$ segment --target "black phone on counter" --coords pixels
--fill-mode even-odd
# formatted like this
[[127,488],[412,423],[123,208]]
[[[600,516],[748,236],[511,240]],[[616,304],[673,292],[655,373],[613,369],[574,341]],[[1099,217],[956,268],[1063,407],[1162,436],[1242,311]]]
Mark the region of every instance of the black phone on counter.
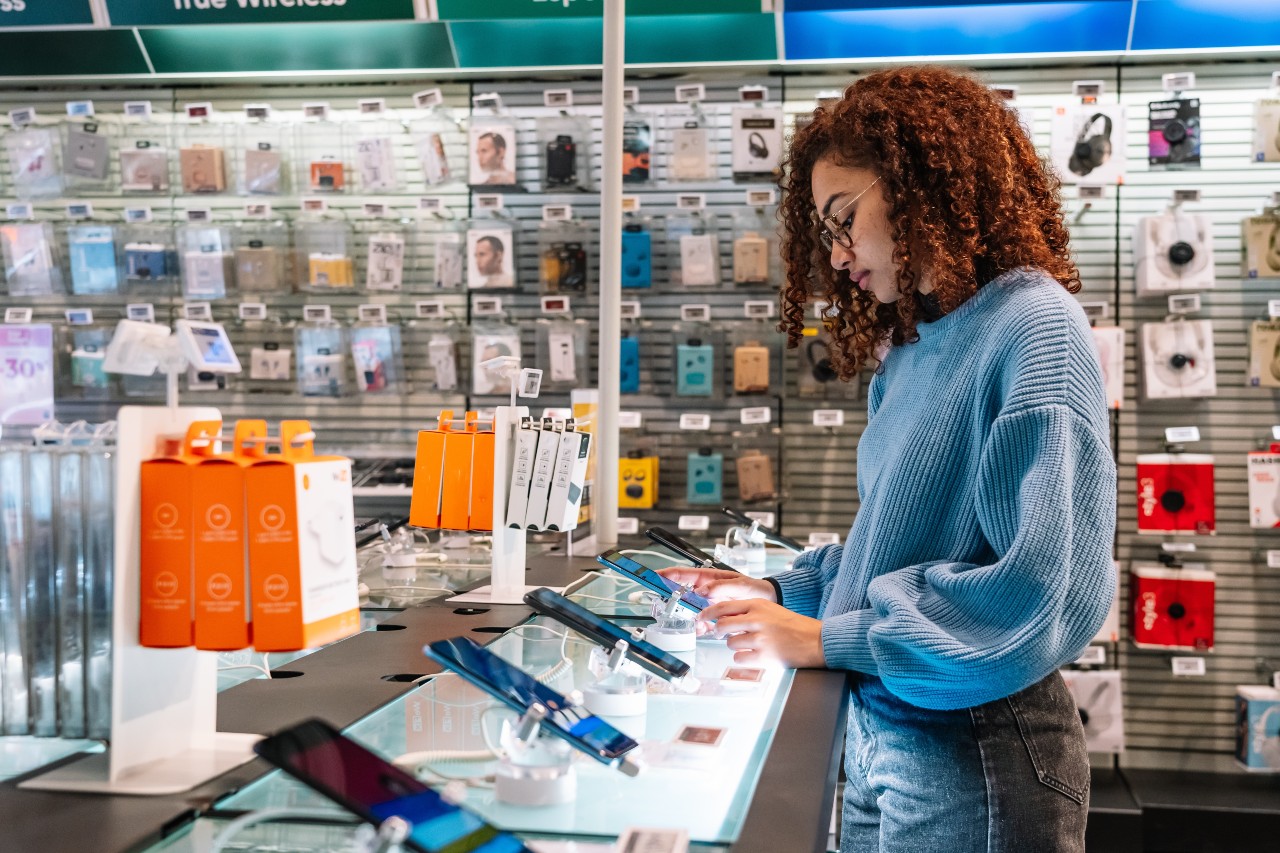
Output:
[[604,764],[617,767],[629,776],[637,775],[639,766],[625,759],[627,754],[638,746],[637,742],[598,717],[571,703],[567,698],[465,636],[448,640],[435,642],[424,647],[424,653],[433,660],[462,677],[519,713],[524,714],[535,704],[541,704],[547,713],[541,724],[544,729]]
[[253,750],[267,761],[377,827],[389,817],[400,817],[413,827],[403,846],[419,853],[533,853],[518,837],[493,827],[474,814],[442,797],[420,780],[347,737],[323,720],[310,719],[257,742]]
[[698,567],[708,567],[738,573],[736,569],[716,559],[711,555],[689,542],[684,538],[661,527],[653,527],[645,530],[645,535],[652,541],[685,558]]
[[[614,549],[597,557],[597,561],[606,566],[664,597],[668,598],[681,589],[679,585],[658,574],[656,570],[639,562],[635,558]],[[711,601],[689,589],[680,598],[680,602],[684,607],[697,613],[710,606]]]
[[[788,549],[797,553],[802,553],[806,547],[796,540],[785,536],[768,527],[760,525],[756,528],[764,536],[766,541]],[[752,524],[758,524],[757,520],[729,507],[722,507],[720,512],[738,524],[749,528]]]
[[604,650],[612,650],[620,639],[628,643],[627,658],[654,675],[669,680],[684,677],[690,670],[689,664],[628,632],[562,595],[546,588],[538,588],[524,595],[524,601],[537,612],[556,620],[600,645]]

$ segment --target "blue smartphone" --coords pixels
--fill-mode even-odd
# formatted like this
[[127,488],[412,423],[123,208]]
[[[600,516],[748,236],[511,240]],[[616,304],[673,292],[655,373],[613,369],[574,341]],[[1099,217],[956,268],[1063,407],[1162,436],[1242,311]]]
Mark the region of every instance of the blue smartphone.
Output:
[[712,395],[712,379],[714,364],[714,352],[712,346],[703,344],[697,339],[692,339],[687,343],[677,345],[677,396],[703,396],[708,397]]
[[[606,552],[597,557],[597,561],[645,587],[669,599],[673,593],[679,590],[679,585],[665,578],[652,569],[638,562],[632,557],[615,550]],[[700,612],[711,604],[708,599],[691,591],[687,591],[680,597],[680,603],[689,610]],[[663,567],[670,567],[669,562]]]
[[638,393],[639,389],[640,359],[638,339],[634,337],[625,337],[620,340],[620,392],[625,393]]
[[621,261],[622,265],[621,286],[628,289],[647,288],[651,287],[651,234],[636,223],[624,227],[621,237]]
[[426,645],[423,651],[428,657],[453,671],[516,711],[524,714],[533,704],[541,704],[548,713],[542,724],[546,730],[607,765],[616,765],[628,775],[635,775],[639,767],[623,759],[638,743],[603,720],[570,703],[564,696],[537,681],[533,677],[466,637],[459,637]]
[[419,853],[532,853],[519,839],[490,825],[477,816],[449,802],[418,779],[345,736],[321,719],[310,719],[256,743],[253,750],[264,759],[375,826],[392,816],[403,818],[413,826],[404,846]]
[[688,454],[687,459],[687,480],[686,499],[689,504],[721,504],[723,495],[723,456],[718,453],[704,453],[700,451]]
[[628,643],[627,658],[653,674],[668,680],[682,677],[690,671],[689,664],[630,633],[564,596],[546,588],[539,588],[531,591],[524,596],[524,601],[537,612],[554,619],[595,642],[607,650],[612,650],[620,639]]

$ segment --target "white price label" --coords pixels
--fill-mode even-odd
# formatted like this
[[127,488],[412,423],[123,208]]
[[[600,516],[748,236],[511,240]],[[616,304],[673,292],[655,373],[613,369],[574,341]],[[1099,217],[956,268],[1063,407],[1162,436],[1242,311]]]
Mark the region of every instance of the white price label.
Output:
[[484,210],[502,210],[504,206],[504,200],[502,194],[479,194],[475,196],[475,205],[477,209]]
[[711,418],[709,414],[701,413],[684,413],[680,415],[679,424],[679,429],[686,430],[705,431],[710,429],[711,423]]
[[1164,92],[1177,93],[1195,89],[1195,72],[1175,72],[1162,75],[1162,88]]
[[620,429],[640,429],[642,425],[642,416],[641,412],[635,411],[619,411],[618,416],[618,424]]
[[1104,665],[1106,662],[1106,647],[1095,645],[1091,645],[1084,650],[1075,662],[1078,665],[1089,665],[1093,666]]
[[1273,550],[1275,549],[1266,551],[1266,561],[1268,568],[1280,568],[1280,550]]
[[754,85],[746,85],[739,88],[739,97],[741,102],[756,103],[762,103],[768,100],[768,88],[764,86]]
[[80,308],[76,309],[67,309],[63,312],[68,325],[91,325],[93,322],[93,313],[91,309],[85,308]]
[[186,210],[186,221],[196,223],[208,222],[212,220],[212,211],[208,208],[196,208]]
[[419,197],[417,206],[419,211],[438,213],[444,210],[443,198],[435,197]]
[[761,525],[772,529],[776,526],[775,521],[775,515],[773,512],[759,511],[748,511],[743,513],[748,517],[758,521]]
[[95,115],[95,111],[93,101],[87,100],[85,101],[71,101],[65,103],[67,117],[91,117]]
[[386,204],[379,202],[364,202],[362,206],[363,215],[370,218],[381,218],[387,216],[389,212]]
[[813,412],[812,420],[814,426],[821,427],[836,427],[843,426],[844,422],[844,414],[843,410],[833,409],[818,409]]
[[1188,542],[1184,543],[1172,542],[1166,542],[1162,544],[1162,550],[1166,553],[1194,553],[1196,550],[1196,544]]
[[33,313],[33,309],[29,307],[9,307],[5,309],[4,318],[4,322],[8,324],[26,324],[32,322]]
[[445,317],[445,310],[444,303],[439,300],[427,300],[415,302],[415,316],[422,319],[439,319]]
[[623,535],[636,535],[639,531],[639,520],[634,517],[617,517],[617,533]]
[[746,203],[748,206],[757,207],[773,205],[776,201],[776,193],[774,189],[770,188],[764,189],[754,189],[746,191]]
[[358,110],[361,115],[379,115],[385,112],[386,108],[386,102],[385,98],[370,98],[358,100]]
[[155,315],[154,306],[149,303],[135,303],[126,305],[126,318],[132,320],[142,322],[155,322]]
[[542,205],[542,220],[547,222],[568,221],[572,219],[572,206],[564,204]]
[[85,202],[66,204],[66,215],[72,219],[88,219],[93,217],[93,208],[91,203]]
[[1094,321],[1105,319],[1109,316],[1110,307],[1108,302],[1102,301],[1093,301],[1089,302],[1081,302],[1080,305],[1089,320]]
[[624,213],[629,212],[636,212],[640,210],[641,206],[641,200],[639,196],[631,195],[621,197],[621,208]]
[[541,313],[549,315],[567,315],[571,313],[570,300],[568,296],[543,296],[541,299]]
[[641,304],[639,301],[630,300],[619,303],[620,315],[622,319],[639,319],[641,316]]
[[358,320],[362,322],[373,323],[384,325],[387,323],[387,306],[383,304],[364,304],[357,307],[357,314]]
[[495,92],[477,94],[472,97],[472,103],[474,108],[479,109],[489,109],[497,111],[502,108],[502,103],[501,96]]
[[1180,314],[1195,313],[1201,310],[1201,301],[1200,294],[1186,294],[1172,295],[1168,297],[1168,309],[1170,314]]
[[1073,82],[1073,94],[1078,97],[1098,97],[1103,94],[1105,87],[1105,81],[1101,80],[1081,80]]
[[684,322],[706,322],[711,320],[711,308],[709,304],[692,304],[681,306],[681,320]]
[[9,119],[14,129],[19,129],[24,126],[31,123],[35,120],[35,109],[30,107],[25,107],[9,111]]
[[638,87],[631,86],[629,87],[624,87],[623,96],[623,101],[624,105],[634,105],[639,103],[639,91]]
[[253,104],[245,104],[243,108],[246,118],[250,120],[265,120],[270,118],[271,108],[269,104],[263,103],[257,103]]
[[243,214],[246,219],[257,219],[262,220],[269,219],[272,214],[272,206],[267,203],[250,203],[244,205]]
[[127,223],[140,223],[151,222],[153,217],[152,209],[149,207],[124,208],[124,218]]
[[423,109],[428,109],[443,105],[443,97],[442,90],[438,88],[423,90],[413,94],[413,101],[416,108]]
[[1090,185],[1082,184],[1077,186],[1077,194],[1079,199],[1084,200],[1099,200],[1105,198],[1105,187],[1102,185]]
[[686,193],[677,196],[677,209],[698,210],[704,209],[706,205],[706,199],[705,194],[697,193]]
[[185,105],[184,110],[188,119],[206,119],[210,118],[213,112],[213,106],[211,102],[198,102]]
[[768,319],[773,317],[775,312],[775,303],[770,300],[763,300],[755,301],[754,300],[744,302],[744,316],[749,319]]
[[320,120],[327,120],[329,116],[330,106],[328,102],[312,102],[302,104],[304,118]]
[[147,120],[151,118],[153,110],[151,101],[128,101],[123,104],[123,111],[125,116]]
[[1271,319],[1275,319],[1280,318],[1280,299],[1274,299],[1272,300],[1268,300],[1268,314]]
[[1206,672],[1205,659],[1201,657],[1175,657],[1171,659],[1172,674],[1177,677],[1191,677],[1204,676]]
[[248,321],[259,321],[267,319],[267,306],[263,303],[240,303],[238,306],[238,315],[241,320]]
[[675,88],[675,100],[680,103],[687,103],[700,102],[706,100],[705,84],[700,83],[696,84],[688,84],[680,85]]
[[306,197],[301,200],[301,207],[304,212],[314,214],[322,214],[328,211],[328,203],[326,199],[317,197]]
[[544,99],[544,106],[551,108],[568,108],[573,106],[573,93],[571,89],[550,89],[544,91],[543,95]]
[[481,298],[476,298],[473,304],[473,313],[477,315],[497,315],[503,313],[502,300],[500,297],[483,297]]
[[211,303],[205,302],[197,302],[195,303],[185,303],[182,307],[183,315],[184,319],[191,321],[203,321],[207,322],[212,321]]
[[703,515],[681,515],[678,520],[678,529],[685,531],[705,531],[709,530],[710,524],[710,520],[709,516]]
[[1201,201],[1201,190],[1198,188],[1181,188],[1173,190],[1173,199],[1174,203],[1195,203]]
[[327,305],[307,305],[303,307],[303,317],[306,322],[323,323],[331,322],[332,318],[331,306]]
[[771,422],[771,408],[767,406],[762,406],[758,407],[748,407],[740,410],[740,424],[747,425],[767,424]]
[[829,532],[811,532],[808,537],[808,545],[818,547],[828,545],[839,544],[841,540],[839,533]]
[[1166,428],[1165,433],[1167,443],[1180,443],[1197,442],[1201,440],[1200,432],[1197,426],[1188,426],[1186,427],[1180,427]]
[[31,219],[34,215],[33,204],[22,202],[17,203],[11,203],[6,205],[6,216],[10,219]]

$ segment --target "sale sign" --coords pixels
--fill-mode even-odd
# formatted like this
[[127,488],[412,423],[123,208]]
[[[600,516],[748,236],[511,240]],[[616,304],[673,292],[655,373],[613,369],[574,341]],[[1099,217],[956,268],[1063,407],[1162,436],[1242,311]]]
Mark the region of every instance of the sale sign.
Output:
[[0,425],[36,425],[54,419],[54,355],[52,326],[45,324],[0,325]]

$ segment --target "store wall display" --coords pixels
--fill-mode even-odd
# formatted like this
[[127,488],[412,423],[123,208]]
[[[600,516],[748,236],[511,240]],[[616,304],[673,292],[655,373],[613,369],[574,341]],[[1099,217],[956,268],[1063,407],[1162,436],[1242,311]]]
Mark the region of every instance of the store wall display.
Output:
[[1199,98],[1177,98],[1170,100],[1152,101],[1148,108],[1148,163],[1153,168],[1178,169],[1199,169],[1202,143],[1201,136],[1200,103]]
[[1213,534],[1215,530],[1214,456],[1207,454],[1168,453],[1143,455],[1137,458],[1138,531],[1144,533]]
[[515,242],[513,229],[509,226],[495,223],[476,223],[466,232],[467,284],[470,289],[506,289],[518,286],[516,272]]
[[1125,107],[1113,104],[1079,104],[1055,106],[1052,118],[1052,159],[1063,181],[1067,183],[1114,184],[1122,180],[1126,174],[1127,158],[1122,142],[1127,132]]
[[1175,649],[1193,651],[1212,651],[1214,644],[1216,575],[1201,565],[1172,566],[1144,564],[1134,564],[1130,579],[1133,643],[1140,648]]
[[1217,393],[1217,386],[1213,328],[1210,320],[1189,320],[1179,317],[1170,322],[1143,324],[1141,331],[1144,371],[1144,397],[1148,399],[1212,397]]
[[1140,220],[1134,232],[1133,244],[1137,268],[1137,292],[1140,297],[1179,291],[1210,289],[1215,286],[1215,270],[1211,238],[1212,222],[1207,215],[1184,212],[1179,205],[1163,214]]

